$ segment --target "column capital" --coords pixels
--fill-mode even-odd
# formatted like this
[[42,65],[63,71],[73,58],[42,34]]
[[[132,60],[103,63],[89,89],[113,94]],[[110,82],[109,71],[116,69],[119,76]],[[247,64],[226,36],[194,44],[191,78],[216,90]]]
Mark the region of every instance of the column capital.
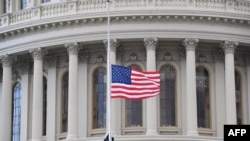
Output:
[[233,53],[233,55],[238,45],[238,42],[234,41],[225,41],[221,44],[221,48],[224,49],[225,54],[228,53]]
[[34,60],[42,60],[44,56],[45,55],[49,52],[48,51],[39,47],[40,48],[34,48],[29,50],[29,52],[32,56]]
[[[111,39],[110,42],[110,50],[112,51],[116,51],[116,50],[120,45],[120,44],[119,40],[115,39]],[[108,47],[108,40],[104,39],[106,40],[103,40],[103,44],[104,43],[106,50]]]
[[81,48],[78,42],[72,42],[70,43],[65,43],[64,46],[65,46],[67,50],[69,55],[77,55],[79,50],[81,49]]
[[154,37],[156,38],[151,37],[149,38],[144,38],[144,45],[146,48],[146,50],[155,50],[158,45],[158,38]]
[[8,55],[10,54],[6,54],[2,56],[1,55],[0,59],[3,66],[4,67],[8,67],[12,66],[13,60],[14,62],[16,60],[16,56]]
[[184,40],[182,44],[183,44],[183,45],[186,49],[187,50],[195,50],[197,46],[197,44],[199,41],[199,39],[195,38],[187,38],[185,39]]

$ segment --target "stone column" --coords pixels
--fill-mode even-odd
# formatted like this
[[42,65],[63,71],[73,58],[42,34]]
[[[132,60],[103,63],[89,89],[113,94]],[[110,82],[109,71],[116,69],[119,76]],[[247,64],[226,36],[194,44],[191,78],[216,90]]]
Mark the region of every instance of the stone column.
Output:
[[223,130],[226,116],[225,118],[225,110],[225,78],[224,73],[225,75],[224,62],[224,54],[222,49],[220,48],[215,52],[214,56],[215,62],[215,85],[214,83],[215,89],[215,96],[216,102],[215,106],[216,110],[216,126],[217,136],[219,137],[223,137],[224,133]]
[[12,63],[14,58],[12,56],[8,55],[5,55],[1,57],[1,60],[3,68],[3,72],[2,87],[2,94],[1,111],[1,115],[0,113],[1,119],[0,138],[1,141],[11,141],[12,123],[12,83]]
[[[146,124],[147,128],[146,131],[146,135],[157,135],[157,100],[156,96],[154,97],[153,97],[146,99]],[[144,38],[144,45],[146,48],[146,67],[147,71],[156,71],[156,48],[158,45],[158,38]]]
[[30,61],[26,60],[19,63],[20,65],[20,69],[22,74],[21,77],[21,90],[22,94],[21,101],[21,123],[20,136],[20,140],[23,141],[27,141],[28,139],[28,125],[30,122],[26,119],[29,119],[29,106],[32,106],[29,103],[30,92],[29,88],[30,90],[29,78],[30,80],[30,68],[31,66]]
[[186,134],[190,136],[196,136],[198,135],[197,126],[197,108],[196,89],[196,74],[195,55],[195,50],[197,46],[198,40],[199,39],[185,39],[183,42],[183,44],[186,49],[186,110],[187,114],[186,121],[186,126],[187,130]]
[[56,91],[57,85],[57,72],[58,56],[56,55],[51,55],[47,57],[46,58],[46,62],[47,62],[49,67],[48,69],[47,86],[47,121],[46,130],[47,141],[55,141],[56,139],[56,111],[57,113],[56,106],[56,97],[57,89]]
[[235,76],[234,57],[234,52],[238,44],[238,42],[226,41],[222,44],[222,48],[224,49],[225,55],[225,89],[226,107],[226,124],[235,124],[237,123],[236,116],[236,104],[235,85]]
[[34,48],[29,51],[33,57],[34,61],[33,76],[33,92],[32,117],[32,134],[31,141],[40,141],[42,140],[43,118],[43,57],[46,53],[47,55],[47,51],[40,48]]
[[247,107],[248,111],[247,110],[248,113],[248,117],[247,122],[249,125],[250,121],[250,57],[248,56],[249,54],[246,56],[247,70],[247,92],[248,100],[247,98],[248,103]]
[[[111,136],[113,136],[117,135],[118,132],[120,135],[121,127],[121,121],[118,115],[121,115],[121,110],[119,110],[121,107],[121,99],[117,99],[113,100],[111,98]],[[110,42],[110,64],[116,64],[116,52],[117,48],[120,44],[118,40],[116,39],[111,39]],[[106,50],[107,50],[108,45],[107,40],[104,40],[103,42],[105,46]],[[106,125],[108,124],[108,120],[106,123]],[[107,127],[109,126],[105,126]]]
[[88,104],[88,66],[88,60],[90,56],[88,51],[86,50],[81,50],[79,53],[79,60],[78,83],[78,107],[83,107],[78,109],[78,123],[79,127],[78,128],[78,132],[79,138],[87,138],[88,124],[88,108],[92,107],[89,105]]
[[78,106],[77,108],[78,103],[78,99],[77,95],[78,91],[78,52],[80,49],[80,47],[78,43],[76,42],[72,43],[66,43],[65,46],[67,49],[69,56],[69,80],[68,99],[68,131],[67,140],[73,140],[78,138],[78,120],[77,116]]

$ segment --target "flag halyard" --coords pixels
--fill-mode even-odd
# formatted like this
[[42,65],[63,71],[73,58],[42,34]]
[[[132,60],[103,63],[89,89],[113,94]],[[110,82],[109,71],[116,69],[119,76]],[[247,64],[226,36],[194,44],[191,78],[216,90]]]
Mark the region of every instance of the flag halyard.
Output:
[[115,65],[112,65],[111,71],[112,75],[111,90],[111,98],[123,98],[131,100],[138,100],[147,98],[155,96],[159,94],[160,92],[160,73],[158,72],[144,72],[140,71],[127,67]]

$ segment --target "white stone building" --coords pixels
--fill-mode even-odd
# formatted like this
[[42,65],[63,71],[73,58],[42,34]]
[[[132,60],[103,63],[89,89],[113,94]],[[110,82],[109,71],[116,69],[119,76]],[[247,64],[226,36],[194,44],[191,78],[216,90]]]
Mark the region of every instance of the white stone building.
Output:
[[[225,124],[250,124],[250,2],[246,0],[110,0],[110,26],[111,48],[110,55],[111,63],[132,67],[145,71],[161,71],[161,94],[155,97],[139,101],[132,101],[121,99],[112,99],[111,106],[111,130],[115,140],[124,141],[134,140],[139,141],[199,141],[203,140],[212,141],[223,141],[223,128]],[[106,81],[107,13],[106,0],[0,0],[0,54],[1,58],[0,77],[0,141],[57,141],[61,140],[74,141],[103,141],[106,131]]]

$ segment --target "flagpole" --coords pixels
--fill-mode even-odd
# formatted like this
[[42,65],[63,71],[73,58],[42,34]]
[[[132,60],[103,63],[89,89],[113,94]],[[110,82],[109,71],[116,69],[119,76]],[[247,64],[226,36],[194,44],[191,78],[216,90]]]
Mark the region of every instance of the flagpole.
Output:
[[110,139],[112,138],[111,133],[111,73],[110,56],[110,2],[111,1],[107,0],[107,29],[107,95],[106,93],[107,97],[107,120],[106,124],[108,129],[108,135],[109,135],[108,137],[109,141],[113,141]]

